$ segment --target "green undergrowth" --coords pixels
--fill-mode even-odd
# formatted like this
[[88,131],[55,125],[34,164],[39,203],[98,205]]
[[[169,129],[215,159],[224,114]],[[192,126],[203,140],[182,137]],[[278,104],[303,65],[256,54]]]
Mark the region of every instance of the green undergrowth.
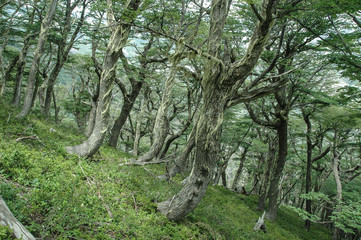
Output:
[[[35,115],[31,115],[23,120],[16,119],[16,110],[0,102],[0,193],[17,219],[21,222],[39,239],[329,239],[329,233],[320,226],[312,226],[312,233],[303,232],[303,223],[293,211],[282,207],[277,222],[267,222],[267,233],[252,231],[253,226],[261,213],[255,211],[257,200],[255,196],[246,196],[234,193],[221,187],[210,187],[200,205],[195,211],[179,222],[170,222],[157,211],[157,203],[170,198],[181,189],[180,176],[170,182],[155,177],[164,174],[164,165],[130,166],[123,164],[133,156],[105,147],[91,159],[84,159],[66,153],[64,147],[80,143],[85,137],[71,125],[61,125],[47,121]],[[6,239],[10,232],[7,228],[0,228],[0,239]]]

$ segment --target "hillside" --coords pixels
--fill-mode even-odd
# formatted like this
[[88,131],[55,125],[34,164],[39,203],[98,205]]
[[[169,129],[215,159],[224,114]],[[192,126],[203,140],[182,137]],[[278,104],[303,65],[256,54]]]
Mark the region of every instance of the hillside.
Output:
[[[294,212],[286,207],[281,208],[276,222],[266,222],[267,233],[252,231],[253,226],[261,213],[256,211],[257,196],[246,196],[235,193],[219,186],[210,186],[198,209],[179,222],[171,222],[158,212],[155,203],[169,198],[181,188],[181,175],[170,182],[155,177],[164,173],[164,165],[131,166],[123,165],[131,156],[106,147],[101,148],[100,153],[87,160],[66,153],[64,147],[81,141],[85,137],[70,125],[61,125],[43,120],[35,115],[29,115],[27,120],[19,121],[14,116],[18,112],[0,101],[0,193],[16,217],[37,237],[43,239],[275,239],[280,240],[285,239],[330,239],[330,232],[322,226],[312,224],[310,233],[304,231],[303,222]],[[0,228],[0,238],[5,239],[7,234],[4,228]]]

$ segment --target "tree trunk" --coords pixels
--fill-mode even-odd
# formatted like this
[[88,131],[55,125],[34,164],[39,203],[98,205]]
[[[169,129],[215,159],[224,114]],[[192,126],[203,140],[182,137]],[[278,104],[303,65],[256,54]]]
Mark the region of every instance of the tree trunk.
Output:
[[260,195],[259,197],[257,210],[261,211],[265,210],[267,194],[268,194],[268,188],[270,184],[269,181],[270,176],[272,168],[274,164],[276,149],[273,141],[269,138],[268,154],[267,159],[267,163],[265,171],[262,177],[262,182],[260,190]]
[[62,26],[63,31],[61,33],[62,37],[58,45],[57,61],[48,79],[46,86],[46,92],[44,102],[44,106],[42,106],[42,113],[44,116],[48,116],[50,111],[51,99],[53,94],[55,82],[64,64],[67,60],[70,51],[75,42],[77,36],[84,21],[84,17],[86,6],[86,1],[83,1],[83,5],[82,9],[81,16],[77,24],[76,28],[72,34],[69,43],[67,43],[69,34],[71,30],[72,21],[71,20],[71,14],[77,5],[68,6],[65,13],[64,26]]
[[204,96],[205,102],[201,111],[197,127],[196,140],[195,147],[196,145],[195,159],[191,173],[183,189],[170,200],[158,204],[158,210],[172,220],[176,220],[185,216],[195,208],[203,197],[210,182],[213,176],[215,166],[218,159],[216,158],[220,125],[223,120],[223,113],[225,104],[222,100],[224,96],[217,91],[216,89],[205,89]]
[[58,0],[53,0],[50,4],[47,12],[45,17],[42,22],[37,47],[35,51],[31,68],[29,74],[28,82],[26,91],[26,95],[24,101],[22,110],[17,117],[21,118],[26,116],[30,112],[32,105],[32,101],[34,97],[34,93],[37,71],[38,71],[40,59],[43,53],[45,42],[46,44],[47,35],[57,6]]
[[15,85],[13,98],[12,103],[15,106],[19,106],[20,102],[21,95],[21,91],[22,79],[26,63],[26,58],[28,51],[29,47],[31,46],[30,44],[30,40],[31,40],[33,36],[32,35],[28,35],[24,40],[24,44],[19,56],[19,59],[17,65],[17,71],[15,79]]
[[[336,149],[337,145],[337,141],[338,135],[337,137],[337,132],[336,130],[334,136],[333,157],[333,161],[332,168],[334,177],[336,184],[336,193],[337,191],[336,198],[337,202],[336,204],[340,203],[342,200],[342,185],[339,172],[339,166],[340,154],[336,152],[338,151]],[[339,228],[336,227],[334,223],[333,229],[332,240],[338,240],[339,238]],[[336,209],[333,211],[340,211],[340,209]]]
[[88,124],[86,128],[86,136],[88,136],[88,137],[92,134],[95,124],[96,115],[98,102],[99,94],[100,83],[98,82],[97,86],[96,91],[92,96],[91,107],[90,114],[89,112]]
[[279,125],[277,129],[278,139],[278,158],[276,164],[270,184],[269,193],[269,206],[267,214],[266,213],[266,218],[270,220],[275,220],[277,215],[278,205],[279,185],[281,177],[285,164],[287,157],[288,144],[287,141],[287,132],[288,124],[286,116],[281,116],[280,119]]
[[[311,173],[312,169],[312,152],[311,131],[311,122],[308,114],[304,113],[304,111],[302,111],[304,120],[306,122],[307,128],[306,138],[307,142],[307,163],[306,170],[305,193],[307,194],[311,191],[312,185]],[[312,205],[311,207],[312,202],[311,199],[306,199],[306,210],[310,215],[312,211]],[[305,222],[305,227],[304,225],[305,230],[310,231],[311,221],[307,219]]]
[[11,73],[14,68],[16,65],[19,59],[19,55],[17,55],[9,64],[6,71],[5,72],[3,82],[2,84],[0,96],[4,96],[6,92],[7,82],[10,78]]
[[[110,117],[109,111],[112,94],[112,89],[114,82],[116,73],[116,69],[119,57],[120,57],[122,49],[125,45],[127,41],[131,28],[130,24],[124,23],[119,23],[114,26],[112,20],[108,23],[113,26],[111,27],[112,31],[105,55],[102,70],[99,93],[98,104],[96,114],[95,125],[92,133],[86,141],[76,146],[66,148],[67,152],[72,154],[76,154],[82,157],[91,157],[96,153],[102,144],[108,129],[108,124]],[[141,0],[132,0],[125,8],[124,10],[136,11],[140,4]],[[112,10],[109,10],[108,14],[110,19],[112,15]],[[127,21],[131,21],[133,19],[127,19]],[[133,18],[137,17],[134,14]]]
[[7,226],[14,231],[14,235],[19,239],[28,240],[35,240],[35,238],[12,214],[7,205],[1,196],[0,197],[0,225]]
[[132,91],[129,95],[125,96],[123,105],[119,116],[114,123],[113,127],[110,134],[109,143],[110,146],[116,148],[121,130],[127,119],[133,107],[135,101],[138,96],[143,84],[142,82],[138,82],[138,84],[137,84],[132,87]]
[[146,110],[148,104],[148,100],[150,91],[149,88],[146,88],[145,92],[144,90],[144,97],[142,101],[141,102],[140,111],[137,116],[136,121],[136,126],[134,142],[133,149],[133,154],[134,156],[138,156],[139,146],[139,144],[141,136],[141,126],[142,120]]
[[241,172],[242,174],[244,162],[246,158],[247,153],[249,148],[249,145],[247,145],[244,149],[241,156],[239,166],[234,177],[231,188],[233,190],[235,190],[236,186],[238,183],[240,176]]
[[227,67],[222,63],[219,62],[223,30],[230,6],[232,0],[212,0],[210,16],[210,27],[208,39],[208,57],[204,67],[204,74],[201,83],[203,91],[203,104],[196,127],[195,142],[196,150],[191,173],[187,181],[181,191],[170,200],[158,204],[159,211],[165,215],[171,220],[176,220],[185,216],[196,208],[203,197],[206,191],[208,185],[211,181],[213,176],[215,166],[218,160],[217,157],[218,140],[223,119],[223,114],[235,84],[237,90],[237,86],[244,81],[253,69],[261,54],[273,21],[272,16],[272,11],[275,1],[271,0],[265,0],[263,3],[262,15],[264,18],[257,26],[252,37],[246,54],[242,60],[236,64]]
[[[139,162],[146,162],[150,161],[154,158],[157,158],[161,151],[165,140],[167,136],[169,128],[168,113],[168,109],[171,103],[171,95],[174,83],[175,82],[176,68],[180,61],[179,57],[175,56],[172,58],[176,61],[173,61],[171,70],[169,76],[166,81],[162,95],[161,103],[158,109],[154,126],[153,131],[153,143],[147,153],[138,159]],[[177,46],[177,51],[181,51]],[[176,52],[176,54],[180,53]]]
[[169,177],[170,179],[174,177],[177,174],[183,172],[186,168],[189,156],[191,152],[195,145],[196,127],[199,117],[198,115],[196,118],[196,120],[194,126],[189,136],[189,138],[186,145],[181,154],[177,159],[176,157],[175,163],[171,168],[169,171]]

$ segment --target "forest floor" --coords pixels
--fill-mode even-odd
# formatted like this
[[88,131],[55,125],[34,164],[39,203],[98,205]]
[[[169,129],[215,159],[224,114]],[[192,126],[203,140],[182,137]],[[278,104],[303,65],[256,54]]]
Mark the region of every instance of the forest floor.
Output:
[[[184,176],[178,176],[170,182],[155,177],[165,173],[165,165],[129,166],[123,165],[131,156],[108,147],[102,147],[99,154],[88,160],[66,153],[64,147],[80,143],[85,137],[71,124],[58,124],[44,120],[36,114],[31,114],[24,120],[15,119],[18,110],[0,102],[0,193],[17,219],[24,224],[35,237],[42,239],[239,239],[273,239],[277,240],[306,239],[330,239],[330,232],[321,225],[313,224],[310,232],[303,231],[304,222],[288,207],[281,207],[277,221],[273,222],[266,221],[267,233],[253,231],[254,224],[262,213],[256,210],[257,196],[253,195],[247,196],[235,193],[220,186],[210,186],[200,205],[195,211],[179,222],[170,222],[157,211],[156,203],[172,197],[182,186],[181,181]],[[0,239],[6,239],[6,228],[0,227]]]

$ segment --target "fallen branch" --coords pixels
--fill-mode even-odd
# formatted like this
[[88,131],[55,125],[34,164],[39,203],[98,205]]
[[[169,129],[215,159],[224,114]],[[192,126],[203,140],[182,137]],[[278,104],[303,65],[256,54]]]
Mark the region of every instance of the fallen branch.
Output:
[[119,164],[119,166],[142,166],[154,164],[158,164],[167,163],[171,161],[171,160],[158,161],[150,162],[137,162],[133,160],[133,161],[128,162]]
[[38,136],[34,135],[30,136],[20,137],[15,140],[15,142],[18,142],[29,139],[34,140],[38,140],[45,148],[45,144],[40,140]]

